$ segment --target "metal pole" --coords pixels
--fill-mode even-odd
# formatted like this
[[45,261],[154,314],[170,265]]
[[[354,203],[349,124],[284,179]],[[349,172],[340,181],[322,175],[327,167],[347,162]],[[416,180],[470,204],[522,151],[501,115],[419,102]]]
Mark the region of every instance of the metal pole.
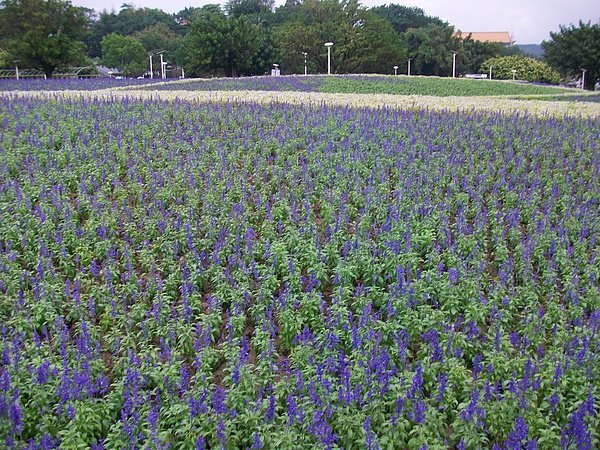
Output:
[[588,69],[581,69],[582,71],[582,85],[581,89],[584,90],[585,88],[585,74],[587,70]]
[[17,80],[19,80],[19,74],[18,65],[15,65],[16,77]]
[[150,68],[150,78],[153,79],[153,56],[150,52],[149,56]]
[[328,75],[332,74],[331,73],[331,48],[332,47],[328,46]]
[[397,72],[398,66],[394,66],[393,69],[394,67],[394,75],[397,75]]
[[490,64],[489,71],[489,78],[491,81],[492,77],[492,67]]
[[307,52],[303,52],[304,58],[304,75],[307,75]]
[[453,52],[453,64],[452,73],[452,77],[455,78],[456,59],[456,52]]
[[161,78],[163,79],[165,78],[164,67],[163,57],[163,53],[160,53],[161,71]]
[[182,79],[185,79],[185,73],[183,67],[181,70],[182,75]]
[[407,75],[410,76],[411,74],[411,59],[408,59],[408,68]]

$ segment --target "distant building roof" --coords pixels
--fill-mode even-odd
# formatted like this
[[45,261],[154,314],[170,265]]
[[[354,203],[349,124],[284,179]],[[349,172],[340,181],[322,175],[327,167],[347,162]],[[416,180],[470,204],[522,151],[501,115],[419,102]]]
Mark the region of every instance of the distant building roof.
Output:
[[455,36],[462,39],[466,39],[470,35],[472,40],[476,41],[498,43],[506,45],[511,45],[513,41],[508,31],[490,32],[459,32],[461,31],[454,33],[454,37]]

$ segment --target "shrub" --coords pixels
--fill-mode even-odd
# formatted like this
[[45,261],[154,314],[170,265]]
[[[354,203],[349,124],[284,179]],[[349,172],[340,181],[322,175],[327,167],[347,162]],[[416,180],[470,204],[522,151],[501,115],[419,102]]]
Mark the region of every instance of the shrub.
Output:
[[540,82],[554,84],[560,83],[560,74],[543,62],[529,57],[518,55],[513,55],[501,57],[491,58],[483,62],[480,71],[484,73],[488,71],[491,64],[492,68],[493,78],[498,79],[512,79],[512,69],[516,70],[516,75],[517,79],[535,82]]

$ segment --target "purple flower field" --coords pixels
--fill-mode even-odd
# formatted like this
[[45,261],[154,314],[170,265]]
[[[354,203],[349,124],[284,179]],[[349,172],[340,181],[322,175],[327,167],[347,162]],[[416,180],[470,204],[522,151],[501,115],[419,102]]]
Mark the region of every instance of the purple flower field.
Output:
[[147,86],[151,84],[166,81],[161,79],[152,79],[148,78],[140,79],[93,78],[86,79],[68,78],[59,79],[55,78],[52,79],[23,79],[19,80],[13,79],[0,79],[0,91],[50,91],[73,90],[90,91],[110,88],[130,86]]
[[92,448],[97,449],[319,448],[372,449],[591,449],[600,447],[600,146],[600,119],[535,117],[524,114],[470,113],[246,103],[202,104],[148,100],[21,99],[4,96],[0,110],[0,447],[10,449]]
[[[264,76],[229,78],[199,79],[191,79],[184,82],[147,87],[148,89],[164,91],[173,90],[202,91],[223,91],[242,90],[282,92],[286,91],[309,92],[321,92],[326,83],[328,76],[316,75],[309,76],[284,76],[280,77]],[[337,78],[351,78],[358,81],[372,79],[375,77],[369,76],[338,76]]]

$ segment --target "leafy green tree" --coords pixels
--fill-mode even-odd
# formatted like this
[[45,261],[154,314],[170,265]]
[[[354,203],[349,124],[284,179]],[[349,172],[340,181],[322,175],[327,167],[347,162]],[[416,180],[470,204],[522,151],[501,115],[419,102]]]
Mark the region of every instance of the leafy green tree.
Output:
[[50,78],[57,68],[86,63],[85,48],[83,40],[88,30],[86,17],[82,9],[73,6],[69,1],[57,0],[1,0],[0,5],[0,47],[5,50],[9,61],[18,60],[21,67],[30,67],[40,69]]
[[144,73],[146,68],[147,53],[143,45],[136,39],[130,36],[123,36],[115,33],[111,33],[103,38],[101,43],[102,47],[102,63],[109,67],[115,67],[122,71],[125,76],[138,76]]
[[187,7],[175,14],[176,21],[186,26],[187,26],[200,17],[207,14],[221,14],[222,12],[221,6],[218,4],[208,4],[201,7]]
[[225,7],[228,16],[237,18],[243,16],[250,20],[253,23],[260,24],[265,22],[269,22],[273,15],[274,4],[274,0],[229,0]]
[[408,29],[405,35],[405,39],[408,49],[408,55],[413,59],[412,64],[412,70],[415,74],[440,76],[445,75],[451,75],[452,71],[452,51],[459,51],[461,44],[459,39],[453,36],[454,32],[454,28],[450,26],[442,26],[431,23],[424,27]]
[[252,59],[259,50],[261,35],[261,28],[257,25],[251,23],[243,17],[235,18],[226,16],[222,11],[216,12],[207,12],[201,15],[190,25],[190,29],[185,37],[182,48],[184,67],[189,74],[196,75],[205,74],[235,76],[242,74],[251,74]]
[[253,55],[251,64],[249,70],[251,74],[262,74],[269,70],[274,61],[275,47],[273,40],[272,31],[274,0],[229,0],[225,7],[229,18],[243,18],[261,28],[260,33],[259,46],[257,52]]
[[428,16],[421,8],[405,6],[397,4],[389,4],[372,8],[371,11],[390,22],[396,32],[403,33],[412,28],[421,28],[426,26],[431,23],[440,26],[445,26],[449,24],[436,17]]
[[405,53],[401,40],[387,21],[359,6],[357,0],[306,0],[301,4],[296,6],[293,15],[294,19],[283,23],[274,30],[275,39],[279,47],[279,59],[284,71],[297,73],[303,70],[303,52],[307,52],[310,71],[324,73],[327,69],[327,50],[324,46],[325,41],[335,42],[332,51],[332,71],[339,73],[364,72],[389,72],[391,66],[404,59]]
[[520,55],[513,55],[488,59],[481,64],[480,71],[485,72],[489,70],[490,65],[492,66],[493,78],[498,79],[512,79],[513,75],[512,70],[516,70],[516,78],[520,80],[557,84],[560,82],[560,74],[543,62],[535,59]]
[[0,48],[0,67],[7,67],[11,65],[11,62],[9,58],[8,52],[5,50]]
[[174,16],[170,15],[159,9],[147,8],[136,8],[128,4],[124,4],[118,14],[114,12],[110,12],[104,11],[100,13],[98,20],[92,22],[90,35],[86,42],[91,57],[96,57],[101,55],[101,42],[104,36],[114,33],[126,36],[130,36],[143,30],[158,24],[162,24],[172,32],[183,34],[182,28],[176,21]]
[[497,43],[475,41],[470,36],[464,39],[463,39],[457,54],[457,74],[477,73],[485,60],[496,57],[503,56],[503,46]]
[[163,23],[157,23],[133,34],[132,36],[142,44],[147,52],[154,52],[164,50],[169,56],[170,59],[176,54],[182,42],[183,38],[182,36],[171,29]]
[[584,23],[580,21],[578,26],[560,26],[560,32],[550,32],[551,40],[542,42],[542,46],[544,50],[544,58],[547,63],[558,70],[563,77],[580,75],[583,69],[587,69],[586,80],[586,88],[593,89],[594,83],[600,76],[600,24]]

